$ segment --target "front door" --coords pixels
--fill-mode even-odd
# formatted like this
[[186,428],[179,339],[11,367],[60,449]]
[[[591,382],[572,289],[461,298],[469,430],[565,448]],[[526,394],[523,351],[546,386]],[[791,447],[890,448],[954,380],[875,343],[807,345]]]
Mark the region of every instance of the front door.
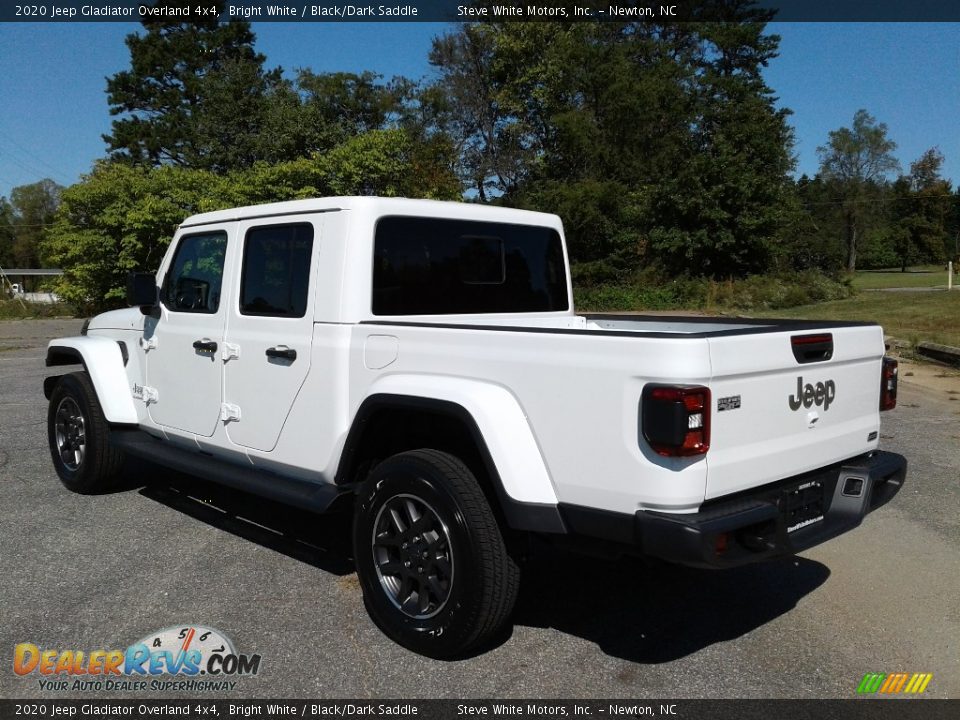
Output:
[[160,315],[156,322],[147,323],[143,341],[146,352],[146,391],[150,418],[159,425],[204,437],[212,437],[220,417],[222,370],[221,351],[228,304],[226,300],[230,295],[229,274],[224,272],[228,245],[227,228],[207,229],[181,236],[160,287]]
[[230,441],[245,447],[263,451],[273,451],[291,408],[310,370],[313,326],[313,302],[317,274],[314,259],[319,242],[319,223],[314,215],[313,222],[286,219],[252,221],[241,225],[240,279],[239,296],[227,318],[224,373],[224,403],[232,418],[226,428]]

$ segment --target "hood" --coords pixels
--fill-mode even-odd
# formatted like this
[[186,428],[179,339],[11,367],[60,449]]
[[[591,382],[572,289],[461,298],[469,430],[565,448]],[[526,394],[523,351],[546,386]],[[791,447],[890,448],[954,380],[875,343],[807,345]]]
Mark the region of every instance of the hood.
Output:
[[138,307],[124,309],[105,312],[94,317],[89,321],[88,330],[102,329],[109,329],[130,330],[139,331],[143,329],[143,325],[144,317]]

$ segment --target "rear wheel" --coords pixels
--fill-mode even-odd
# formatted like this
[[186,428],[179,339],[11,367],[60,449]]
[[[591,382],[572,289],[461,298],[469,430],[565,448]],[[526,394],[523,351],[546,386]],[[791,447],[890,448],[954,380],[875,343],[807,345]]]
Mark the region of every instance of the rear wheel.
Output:
[[472,472],[455,456],[433,450],[419,450],[397,454],[378,465],[364,484],[357,504],[354,526],[354,554],[367,608],[377,625],[395,641],[416,652],[433,657],[455,657],[486,641],[504,625],[514,607],[519,583],[519,571],[507,552],[494,515]]
[[48,440],[54,467],[60,479],[69,490],[84,494],[103,492],[114,486],[119,477],[123,458],[121,452],[109,444],[109,428],[88,375],[84,371],[62,376],[51,393],[48,411]]

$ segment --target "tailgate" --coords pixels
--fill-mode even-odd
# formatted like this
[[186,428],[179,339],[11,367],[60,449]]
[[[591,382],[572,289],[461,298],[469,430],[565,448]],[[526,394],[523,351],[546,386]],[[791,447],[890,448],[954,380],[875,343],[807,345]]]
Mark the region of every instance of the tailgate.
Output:
[[[878,447],[880,375],[884,346],[882,329],[878,326],[851,326],[825,329],[722,336],[709,339],[712,379],[713,412],[705,499],[710,499],[802,473],[867,452]],[[827,346],[826,335],[832,340],[832,354],[825,360],[819,350]]]

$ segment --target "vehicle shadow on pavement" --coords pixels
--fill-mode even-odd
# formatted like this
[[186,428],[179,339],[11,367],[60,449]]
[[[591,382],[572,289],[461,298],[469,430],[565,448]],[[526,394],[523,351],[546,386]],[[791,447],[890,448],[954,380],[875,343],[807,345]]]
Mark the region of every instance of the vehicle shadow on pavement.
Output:
[[703,570],[659,563],[649,564],[637,559],[600,560],[544,546],[526,567],[514,619],[514,624],[551,628],[594,642],[607,655],[639,663],[652,664],[672,661],[694,653],[713,644],[740,637],[790,611],[804,597],[824,583],[831,573],[825,564],[795,556],[726,570]]
[[[737,638],[787,613],[805,596],[823,584],[831,573],[825,565],[805,558],[793,557],[726,570],[702,570],[626,558],[612,560],[583,555],[538,542],[524,566],[520,592],[512,624],[555,629],[593,642],[607,655],[643,664],[668,662],[694,653],[713,644]],[[353,573],[350,512],[333,512],[321,516],[137,460],[129,460],[126,472],[126,489],[137,488],[140,495],[207,524],[337,576]],[[486,646],[459,660],[487,652],[509,641],[512,634],[509,626]]]
[[338,576],[354,572],[350,532],[352,516],[349,512],[328,512],[322,516],[212,483],[137,460],[130,460],[125,475],[139,488],[139,494],[207,524]]

